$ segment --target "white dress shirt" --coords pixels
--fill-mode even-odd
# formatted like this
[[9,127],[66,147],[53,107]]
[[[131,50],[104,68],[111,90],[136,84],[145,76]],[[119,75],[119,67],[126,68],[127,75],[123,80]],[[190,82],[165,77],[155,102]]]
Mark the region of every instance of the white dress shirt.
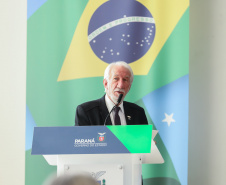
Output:
[[[119,114],[118,112],[121,121],[121,125],[127,125],[126,122],[124,110],[123,106],[123,102],[118,106],[120,107]],[[106,106],[107,106],[109,113],[115,105],[109,98],[106,93],[105,98]],[[115,111],[116,110],[113,110],[110,115],[111,121],[113,126],[114,125],[115,125],[114,121]]]

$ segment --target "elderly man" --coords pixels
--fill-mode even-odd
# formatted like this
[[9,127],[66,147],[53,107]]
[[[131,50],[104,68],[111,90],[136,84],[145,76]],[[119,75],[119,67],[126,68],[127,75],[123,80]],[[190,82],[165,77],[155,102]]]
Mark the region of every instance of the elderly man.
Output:
[[[105,88],[106,95],[99,99],[81,104],[77,107],[75,119],[75,125],[83,126],[96,125],[129,125],[148,124],[144,109],[135,104],[123,101],[126,95],[129,91],[131,87],[133,80],[133,73],[131,67],[127,63],[123,62],[116,62],[111,64],[105,69],[103,84]],[[108,115],[114,106],[117,106],[113,110],[109,117]],[[119,97],[122,93],[122,99],[118,104]]]

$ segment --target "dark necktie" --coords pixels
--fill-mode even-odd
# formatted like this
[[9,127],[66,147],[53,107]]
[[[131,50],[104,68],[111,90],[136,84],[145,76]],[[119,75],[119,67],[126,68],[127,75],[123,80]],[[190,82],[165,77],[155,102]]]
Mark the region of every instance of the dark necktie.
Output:
[[120,107],[115,107],[115,116],[114,121],[115,125],[121,125],[121,121],[118,113],[119,113]]

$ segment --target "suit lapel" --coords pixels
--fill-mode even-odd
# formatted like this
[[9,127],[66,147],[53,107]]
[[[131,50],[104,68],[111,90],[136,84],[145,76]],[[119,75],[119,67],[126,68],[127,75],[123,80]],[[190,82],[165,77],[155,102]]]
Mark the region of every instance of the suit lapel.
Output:
[[[102,117],[103,123],[103,125],[106,118],[109,113],[105,102],[105,96],[103,96],[100,100],[99,98],[100,112],[100,113]],[[112,125],[112,123],[109,115],[106,122],[106,125]]]
[[133,125],[136,123],[134,123],[132,111],[130,107],[127,102],[124,101],[123,104],[125,115],[127,125]]

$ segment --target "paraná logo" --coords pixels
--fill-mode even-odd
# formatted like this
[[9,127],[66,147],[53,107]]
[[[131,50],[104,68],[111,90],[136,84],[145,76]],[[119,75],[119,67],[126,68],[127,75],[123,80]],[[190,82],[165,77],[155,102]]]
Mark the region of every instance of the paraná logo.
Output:
[[98,133],[98,139],[101,143],[102,142],[105,140],[105,134],[107,133]]

